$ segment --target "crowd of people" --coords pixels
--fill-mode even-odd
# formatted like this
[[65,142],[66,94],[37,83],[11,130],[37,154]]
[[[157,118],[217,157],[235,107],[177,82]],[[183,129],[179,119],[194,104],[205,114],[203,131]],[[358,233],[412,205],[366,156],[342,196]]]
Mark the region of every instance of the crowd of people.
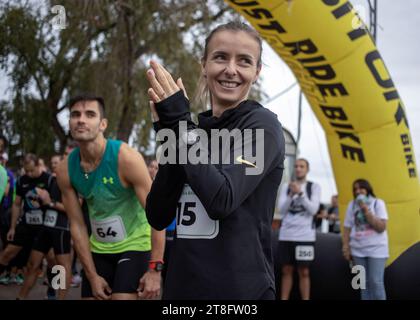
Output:
[[[58,264],[66,270],[65,287],[56,291],[50,287],[48,295],[64,299],[71,284],[76,256],[82,267],[81,298],[102,300],[169,299],[235,299],[258,300],[289,299],[295,270],[298,274],[301,299],[311,299],[310,267],[315,258],[316,230],[338,233],[340,228],[337,196],[333,197],[331,206],[327,211],[321,205],[321,185],[306,179],[311,165],[303,158],[296,160],[292,181],[281,186],[284,166],[285,144],[281,126],[276,115],[256,102],[248,99],[249,91],[258,78],[262,65],[262,42],[258,33],[248,25],[235,21],[217,27],[207,37],[203,56],[198,100],[210,104],[211,109],[198,115],[198,124],[192,121],[188,96],[181,79],[174,80],[171,74],[158,62],[152,60],[147,75],[150,86],[148,91],[155,130],[170,129],[180,142],[171,146],[178,155],[183,147],[188,151],[199,150],[200,156],[210,161],[195,163],[189,159],[173,164],[147,159],[124,142],[105,138],[107,123],[105,101],[97,95],[79,95],[69,101],[69,127],[73,143],[66,148],[65,154],[52,156],[50,169],[33,153],[25,154],[22,159],[23,168],[16,177],[10,170],[3,170],[1,194],[1,233],[3,246],[0,256],[0,275],[5,279],[14,273],[14,282],[22,284],[17,299],[25,299],[36,282],[43,260],[47,261],[51,281],[51,267]],[[368,180],[359,179],[353,183],[354,198],[348,206],[343,225],[343,258],[365,267],[367,271],[367,289],[362,291],[361,299],[385,299],[383,272],[388,254],[386,227],[387,214],[384,202],[376,197]],[[228,162],[212,163],[214,153],[224,150],[215,150],[198,137],[199,132],[211,132],[217,129],[241,132],[251,130],[251,136],[228,149]],[[281,218],[277,252],[272,251],[272,219],[277,205]],[[0,145],[1,166],[7,168],[7,139],[1,138]],[[277,260],[281,265],[281,289],[277,294],[273,264]],[[262,163],[247,161],[247,150],[262,150]],[[259,174],[248,174],[248,169],[259,169]],[[186,132],[180,131],[181,123],[186,123]],[[257,135],[259,129],[264,133],[262,139]]]

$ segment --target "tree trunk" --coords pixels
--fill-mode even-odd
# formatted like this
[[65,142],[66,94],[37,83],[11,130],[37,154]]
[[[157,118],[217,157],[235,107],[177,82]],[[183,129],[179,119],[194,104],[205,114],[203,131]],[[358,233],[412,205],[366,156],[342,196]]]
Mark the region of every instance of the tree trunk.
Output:
[[127,142],[134,126],[135,118],[132,113],[134,106],[132,99],[132,79],[134,60],[134,51],[132,41],[132,34],[131,29],[130,18],[127,10],[123,10],[123,18],[125,30],[125,35],[127,43],[126,56],[122,60],[124,80],[125,81],[123,89],[123,105],[121,118],[119,124],[118,123],[117,139]]

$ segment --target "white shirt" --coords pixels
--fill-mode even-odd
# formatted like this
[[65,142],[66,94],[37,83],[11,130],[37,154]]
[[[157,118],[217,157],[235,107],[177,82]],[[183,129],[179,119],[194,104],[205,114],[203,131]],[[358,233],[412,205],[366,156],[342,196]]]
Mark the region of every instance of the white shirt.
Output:
[[[353,200],[349,204],[346,212],[346,216],[344,222],[344,227],[351,229],[350,236],[350,244],[351,254],[356,257],[362,257],[385,258],[389,257],[387,230],[380,233],[374,230],[373,227],[368,224],[365,217],[357,203]],[[373,215],[380,219],[388,220],[387,210],[384,201],[373,197],[369,197],[369,202],[368,206]]]
[[309,199],[306,193],[306,182],[301,185],[302,195],[293,195],[293,197],[287,194],[288,192],[289,185],[287,184],[282,185],[279,198],[278,205],[282,222],[279,234],[279,240],[284,241],[288,241],[311,242],[315,241],[316,233],[313,223],[313,217],[318,211],[320,205],[321,187],[316,183],[312,183],[312,187],[311,198]]

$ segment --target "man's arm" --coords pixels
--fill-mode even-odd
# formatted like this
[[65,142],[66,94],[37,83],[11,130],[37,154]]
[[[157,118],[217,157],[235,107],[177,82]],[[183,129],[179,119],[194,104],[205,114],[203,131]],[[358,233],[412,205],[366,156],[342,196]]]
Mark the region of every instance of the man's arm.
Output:
[[74,190],[71,186],[68,174],[66,161],[63,161],[60,165],[57,176],[57,181],[62,194],[62,201],[69,219],[71,235],[77,252],[85,271],[87,278],[91,277],[96,274],[96,270],[93,261],[90,249],[89,239],[86,226],[84,222],[81,208],[76,194]]
[[[62,193],[62,201],[70,223],[70,230],[74,245],[79,258],[83,266],[84,271],[91,284],[94,297],[101,299],[108,299],[109,297],[105,295],[104,291],[98,288],[100,280],[95,267],[90,249],[89,237],[78,198],[73,188],[72,188],[68,174],[67,165],[67,160],[61,162],[57,174],[57,179],[58,185]],[[105,283],[102,289],[107,289],[110,293],[110,290]]]
[[[119,160],[119,167],[120,179],[125,183],[133,187],[140,203],[145,209],[147,195],[150,191],[152,181],[150,177],[145,163],[143,158],[138,152],[124,144],[120,147]],[[146,299],[155,298],[160,295],[161,273],[153,270],[148,270],[140,280],[139,289],[139,296]],[[151,240],[152,244],[151,257],[151,261],[163,261],[164,250],[165,246],[165,230],[161,231],[158,231],[152,228],[152,233]]]
[[[120,176],[123,180],[134,188],[138,199],[144,209],[146,205],[146,199],[152,185],[152,181],[148,172],[147,167],[143,158],[138,152],[124,144],[121,147],[119,157],[119,170],[121,174]],[[152,245],[151,260],[162,260],[163,258],[165,241],[165,231],[158,231],[152,228]]]
[[7,240],[9,241],[13,241],[16,227],[18,219],[21,213],[22,203],[22,197],[24,196],[24,192],[22,189],[21,184],[21,180],[20,177],[17,181],[16,186],[16,196],[12,206],[11,222],[9,230],[7,234]]
[[[7,177],[7,181],[4,192],[3,197],[7,197],[8,196],[11,189],[11,182],[8,176]],[[0,199],[1,201],[1,196]]]
[[15,201],[13,202],[12,209],[11,222],[10,229],[15,229],[17,224],[17,222],[21,212],[22,203],[22,199],[20,196],[16,195]]
[[9,241],[13,241],[16,227],[18,219],[20,215],[22,203],[22,199],[21,196],[16,195],[15,201],[13,203],[12,207],[11,222],[9,230],[7,234],[7,240]]
[[310,200],[306,194],[306,192],[302,197],[302,204],[306,209],[310,215],[314,215],[317,213],[320,206],[321,193],[321,189],[319,185],[314,183],[312,186],[313,190],[312,191],[311,199]]

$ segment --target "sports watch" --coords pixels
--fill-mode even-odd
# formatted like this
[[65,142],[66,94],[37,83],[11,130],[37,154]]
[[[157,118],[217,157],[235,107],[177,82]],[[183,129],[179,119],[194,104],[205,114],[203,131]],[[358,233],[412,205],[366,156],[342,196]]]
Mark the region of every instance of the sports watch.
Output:
[[158,272],[162,271],[164,266],[164,262],[162,261],[149,261],[149,270],[153,270]]

